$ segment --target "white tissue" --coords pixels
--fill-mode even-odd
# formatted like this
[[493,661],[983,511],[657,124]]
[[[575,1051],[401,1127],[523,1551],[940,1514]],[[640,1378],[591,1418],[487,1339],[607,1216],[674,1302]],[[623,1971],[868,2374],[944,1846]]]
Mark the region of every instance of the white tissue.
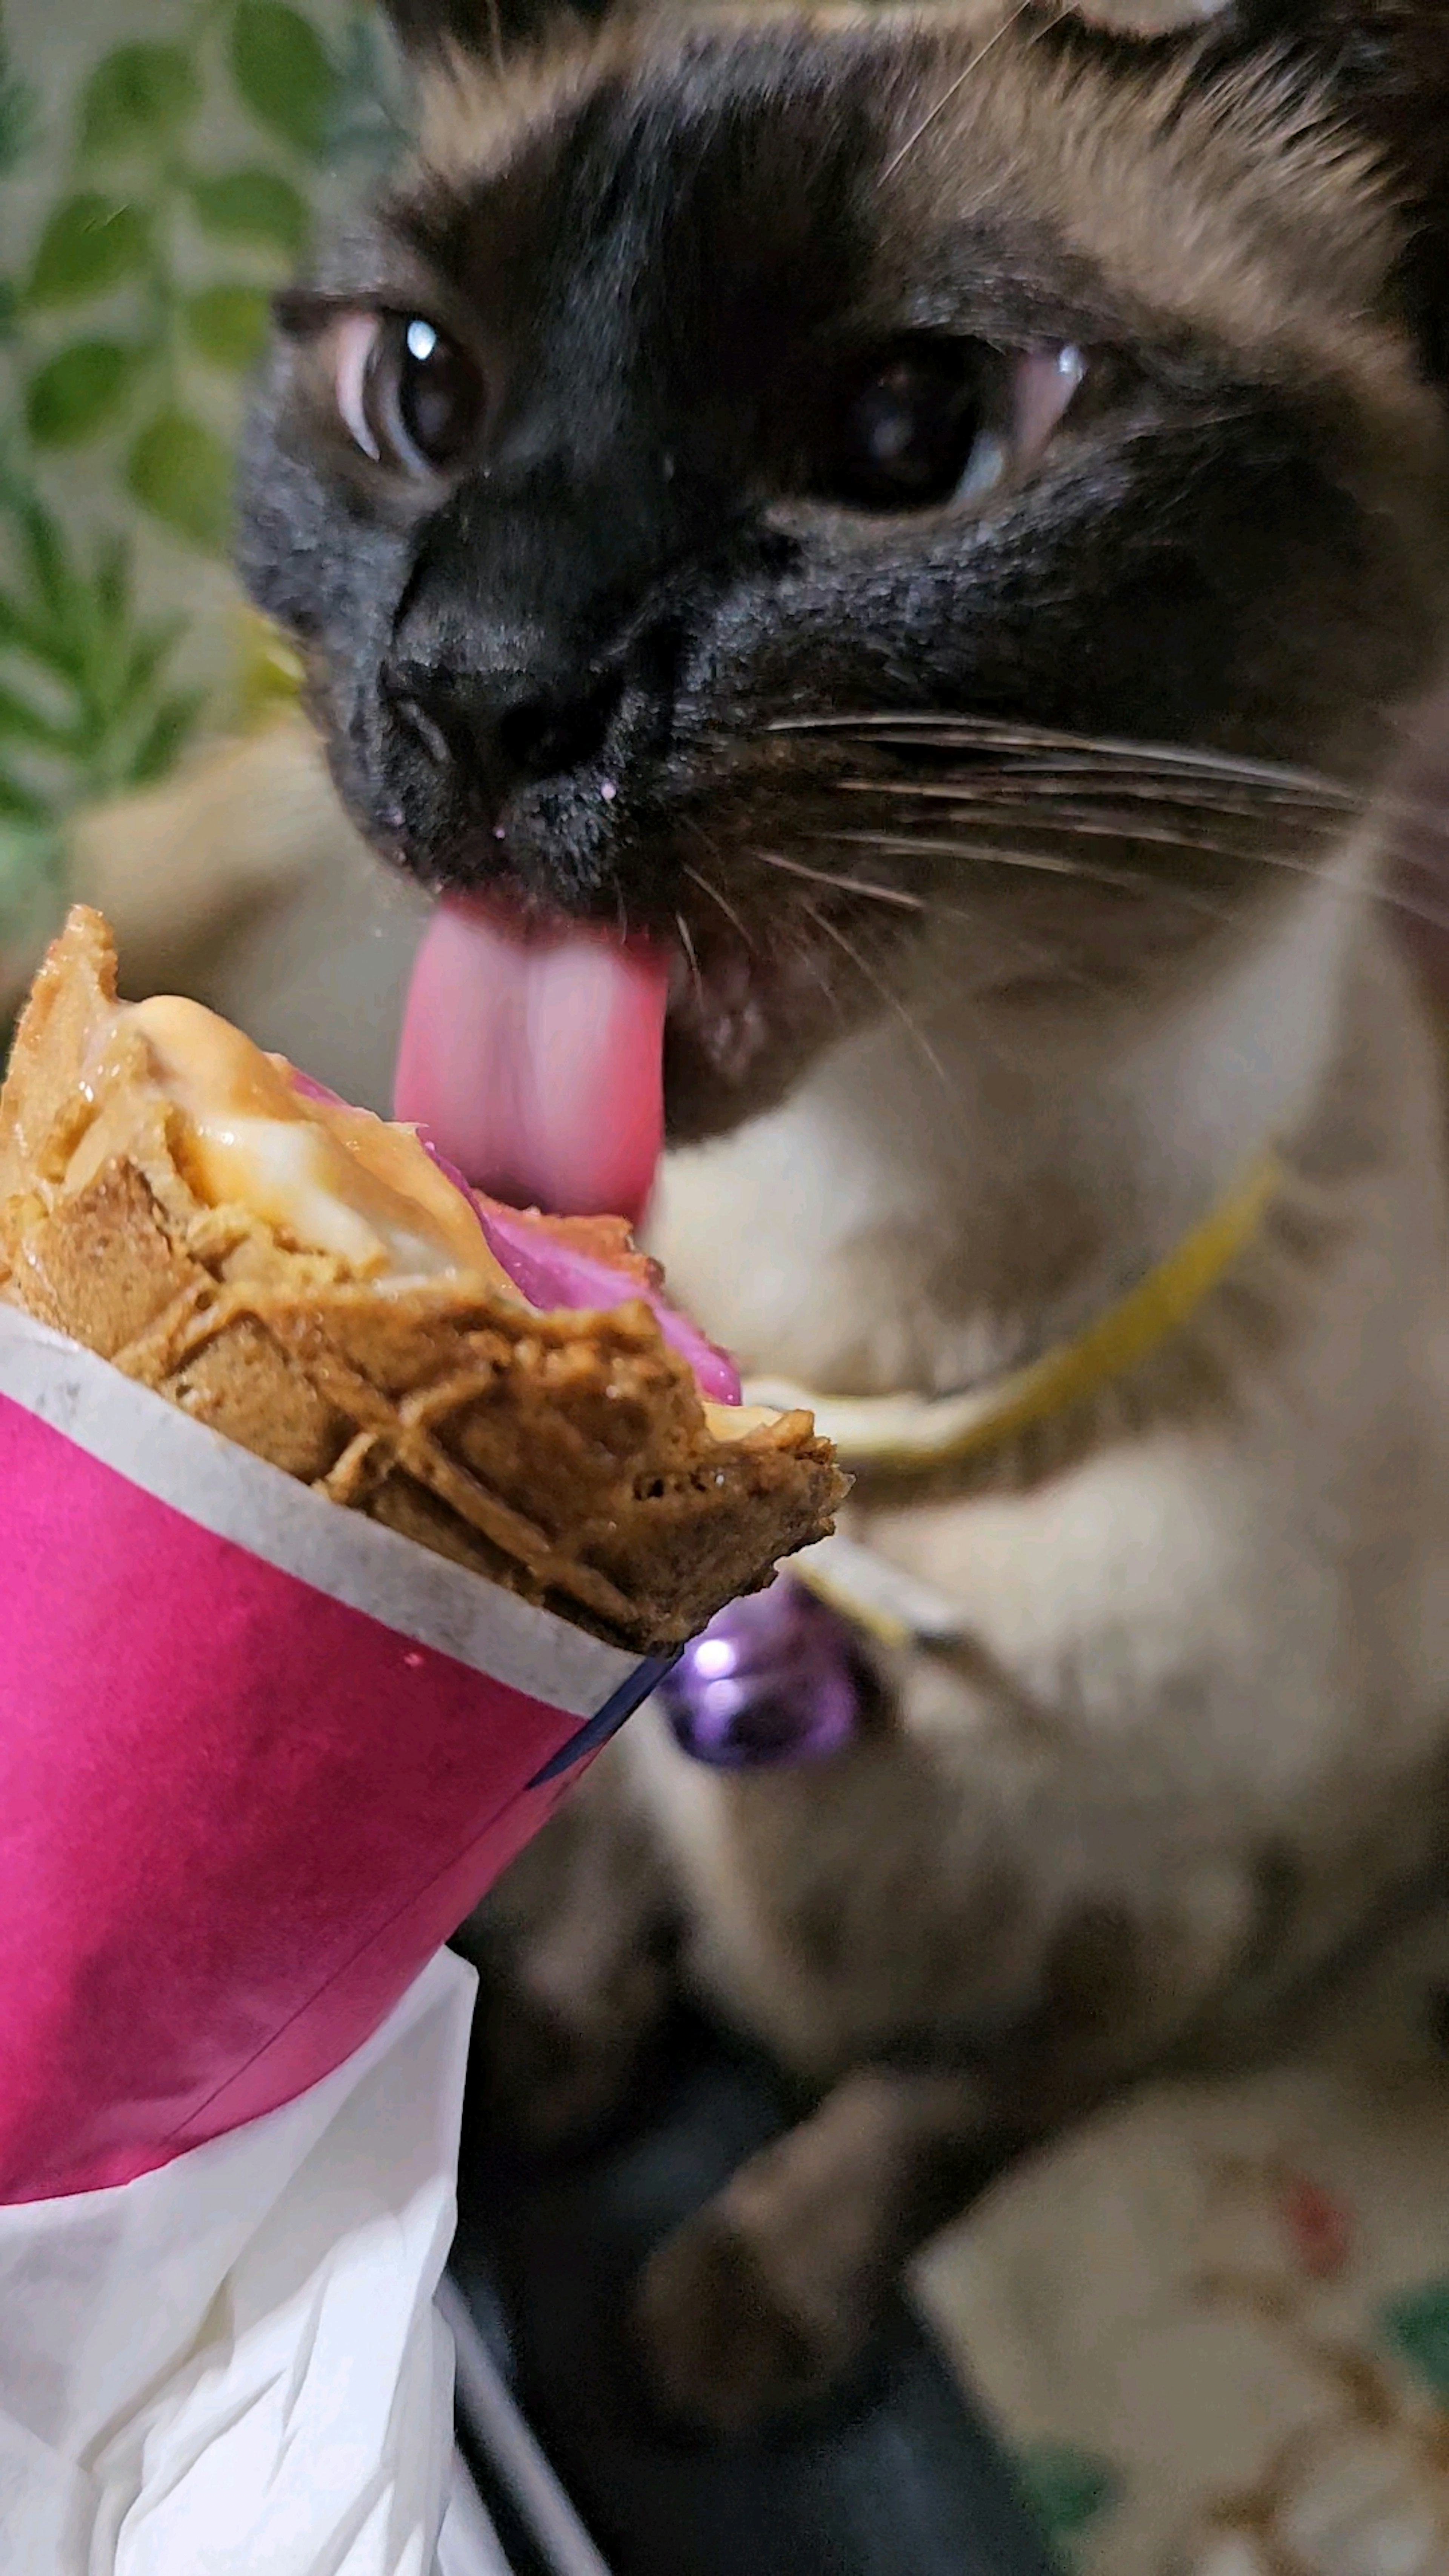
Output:
[[94,2194],[0,2208],[0,2569],[4,2576],[430,2576],[452,2461],[452,2349],[432,2303],[454,2228],[457,2144],[475,1974],[449,1953],[433,1961],[374,2039],[304,2097],[125,2186]]

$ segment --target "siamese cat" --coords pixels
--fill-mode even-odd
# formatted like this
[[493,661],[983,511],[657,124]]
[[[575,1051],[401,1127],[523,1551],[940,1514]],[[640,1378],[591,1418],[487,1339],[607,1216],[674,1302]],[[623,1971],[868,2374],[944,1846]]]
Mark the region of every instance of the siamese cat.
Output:
[[595,2113],[625,2081],[673,1976],[772,2052],[801,2088],[802,2119],[653,2257],[637,2316],[660,2394],[679,2415],[727,2430],[826,2386],[862,2342],[883,2289],[982,2167],[1190,2046],[1234,2045],[1439,1847],[1449,1714],[1449,1238],[1433,1038],[1376,900],[1403,714],[1434,676],[1449,598],[1449,7],[1444,0],[1142,0],[514,18],[503,0],[394,0],[417,85],[417,150],[286,298],[245,465],[243,560],[254,596],[297,636],[341,794],[375,847],[434,891],[591,936],[637,934],[673,960],[662,1059],[668,1146],[649,1226],[681,1301],[754,1372],[838,1397],[951,1396],[1073,1342],[1273,1156],[1262,1216],[1177,1329],[1070,1406],[954,1468],[859,1479],[848,1530],[956,1605],[952,1643],[872,1649],[867,1720],[831,1762],[733,1775],[688,1761],[655,1709],[630,1726],[502,1891],[498,2063],[540,2132]]

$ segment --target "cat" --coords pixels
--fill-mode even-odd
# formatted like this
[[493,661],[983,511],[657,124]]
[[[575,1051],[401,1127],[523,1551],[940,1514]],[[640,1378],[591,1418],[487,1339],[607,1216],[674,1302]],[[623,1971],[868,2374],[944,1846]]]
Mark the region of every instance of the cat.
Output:
[[623,2083],[674,1976],[773,2052],[815,2107],[653,2256],[636,2315],[661,2400],[680,2417],[728,2431],[827,2387],[864,2340],[884,2289],[990,2156],[1028,2143],[1192,2042],[1233,2045],[1439,1846],[1449,1713],[1449,1230],[1432,1034],[1376,899],[1402,723],[1442,657],[1449,570],[1449,9],[1442,0],[1152,0],[643,14],[394,0],[417,85],[418,148],[286,297],[244,464],[242,564],[255,599],[297,637],[342,796],[375,846],[427,885],[652,934],[675,958],[664,1050],[669,1147],[649,1226],[678,1295],[749,1370],[841,1396],[948,1395],[1073,1338],[1179,1244],[1270,1146],[1278,1174],[1262,1223],[1197,1311],[1124,1378],[951,1473],[859,1482],[849,1530],[959,1606],[964,1642],[873,1651],[868,1723],[831,1764],[732,1776],[687,1761],[655,1706],[632,1723],[499,1896],[498,2068],[541,2133],[594,2114]]

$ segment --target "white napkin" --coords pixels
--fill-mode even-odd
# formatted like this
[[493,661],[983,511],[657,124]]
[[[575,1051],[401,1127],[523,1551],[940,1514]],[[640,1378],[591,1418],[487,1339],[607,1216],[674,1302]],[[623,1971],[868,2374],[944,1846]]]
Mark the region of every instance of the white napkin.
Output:
[[373,2040],[304,2097],[125,2186],[94,2194],[0,2209],[0,2568],[8,2576],[343,2576],[431,2576],[452,2459],[452,2349],[432,2303],[454,2229],[457,2144],[475,1973],[446,1952],[432,1962]]

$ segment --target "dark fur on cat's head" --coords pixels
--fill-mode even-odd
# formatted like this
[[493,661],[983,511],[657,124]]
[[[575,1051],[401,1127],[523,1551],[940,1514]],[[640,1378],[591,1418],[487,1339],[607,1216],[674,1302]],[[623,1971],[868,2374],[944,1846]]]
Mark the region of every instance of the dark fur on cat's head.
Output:
[[[341,787],[371,838],[432,885],[483,886],[676,934],[689,961],[670,1019],[667,1100],[676,1134],[701,1133],[771,1099],[845,1022],[908,987],[924,924],[958,923],[954,971],[979,987],[1109,978],[1195,938],[1262,883],[1264,837],[1319,828],[1239,783],[1217,808],[1098,769],[1074,811],[1037,751],[810,727],[812,718],[948,715],[1313,765],[1357,786],[1383,761],[1390,709],[1422,681],[1435,649],[1446,558],[1443,380],[1449,376],[1449,13],[1444,0],[1242,0],[1190,34],[1147,43],[1085,21],[1129,15],[1112,0],[1068,12],[974,0],[954,12],[550,22],[520,40],[481,0],[400,0],[395,13],[421,67],[421,152],[292,298],[247,460],[244,561],[255,595],[302,637]],[[859,505],[880,370],[906,357],[911,400],[936,404],[941,474],[973,453],[952,370],[975,388],[987,429],[1051,379],[1038,354],[1080,349],[1087,376],[1052,435],[1023,447],[994,486],[889,510]],[[361,427],[387,451],[388,373],[414,315],[463,353],[450,386],[436,354],[413,379],[459,452],[434,473],[367,456],[338,412],[339,369],[356,396],[369,313],[391,314]],[[1080,882],[1060,867],[1075,832],[1107,867]]]

